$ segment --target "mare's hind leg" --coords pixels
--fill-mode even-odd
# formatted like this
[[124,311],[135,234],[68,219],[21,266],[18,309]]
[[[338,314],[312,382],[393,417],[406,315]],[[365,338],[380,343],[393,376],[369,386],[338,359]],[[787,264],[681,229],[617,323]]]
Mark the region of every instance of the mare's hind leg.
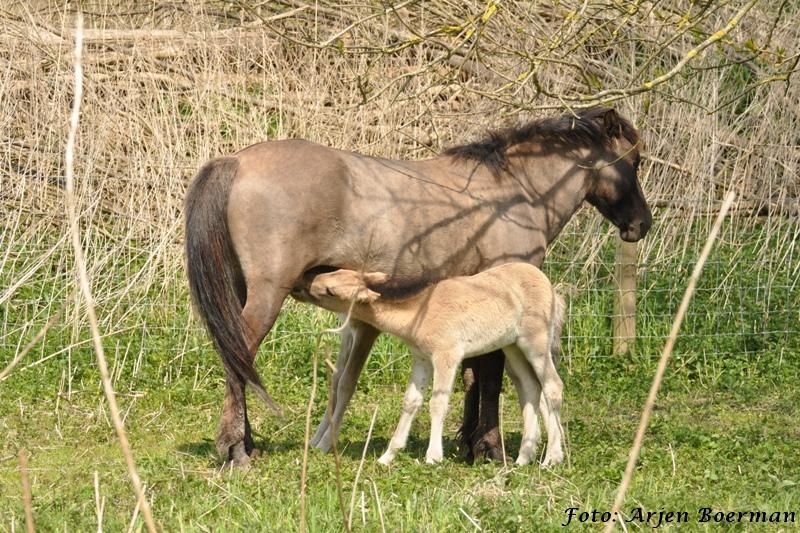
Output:
[[332,417],[328,417],[331,411],[327,411],[321,425],[327,423],[327,427],[319,440],[314,445],[324,451],[329,451],[334,441],[338,436],[340,426],[346,409],[355,391],[357,381],[372,347],[380,332],[368,324],[352,319],[349,326],[351,338],[349,353],[345,353],[344,342],[339,357],[345,355],[344,362],[339,372],[339,363],[337,359],[337,371],[333,378],[334,404]]
[[[236,466],[247,465],[255,448],[252,437],[244,393],[245,385],[237,376],[227,373],[222,417],[216,443],[216,447],[220,457]],[[248,287],[248,297],[242,313],[242,317],[249,330],[247,341],[251,363],[253,362],[259,345],[274,323],[288,290],[277,288],[281,285],[270,283],[251,283]]]

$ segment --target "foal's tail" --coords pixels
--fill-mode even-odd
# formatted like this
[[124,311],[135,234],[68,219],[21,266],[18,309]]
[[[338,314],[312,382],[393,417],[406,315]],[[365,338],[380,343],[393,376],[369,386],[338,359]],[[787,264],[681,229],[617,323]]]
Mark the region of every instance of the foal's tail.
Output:
[[269,407],[280,414],[280,408],[266,391],[252,363],[252,358],[247,345],[247,327],[241,315],[246,298],[246,286],[239,262],[231,241],[227,219],[227,206],[233,181],[238,169],[238,161],[233,157],[213,159],[202,167],[188,188],[185,201],[185,229],[187,272],[192,300],[219,352],[227,372],[235,375],[244,383],[250,384]]
[[553,312],[551,322],[551,355],[556,368],[558,367],[561,354],[561,338],[566,307],[565,301],[555,288],[553,290]]

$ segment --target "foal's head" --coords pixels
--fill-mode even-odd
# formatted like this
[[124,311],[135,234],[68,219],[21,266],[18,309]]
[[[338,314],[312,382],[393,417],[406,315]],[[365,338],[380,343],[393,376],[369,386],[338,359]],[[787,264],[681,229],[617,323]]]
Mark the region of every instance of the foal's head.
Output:
[[638,134],[631,124],[612,109],[594,108],[582,113],[580,119],[592,121],[602,134],[603,141],[592,155],[590,181],[586,199],[619,229],[620,236],[624,241],[634,242],[643,238],[652,224],[652,215],[645,199],[637,176],[640,159],[640,142]]
[[371,303],[379,298],[380,294],[368,287],[385,282],[388,278],[387,274],[376,272],[366,273],[343,269],[317,275],[310,284],[308,288],[308,294],[314,303],[333,310],[346,310],[348,304],[352,301],[359,303]]

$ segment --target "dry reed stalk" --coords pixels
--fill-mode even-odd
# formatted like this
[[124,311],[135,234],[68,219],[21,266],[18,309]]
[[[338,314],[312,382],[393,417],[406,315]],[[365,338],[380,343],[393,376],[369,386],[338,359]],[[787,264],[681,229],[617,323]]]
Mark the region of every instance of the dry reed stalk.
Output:
[[[331,441],[335,467],[335,475],[338,499],[343,521],[343,527],[347,533],[351,530],[346,507],[344,501],[344,494],[341,470],[340,458],[337,445],[338,437],[338,424],[333,423],[333,416],[332,407],[329,403],[328,412],[330,423],[329,429],[333,436]],[[333,397],[334,392],[333,375],[335,368],[330,359],[326,357],[325,362],[327,377],[329,384],[329,397]]]
[[354,480],[352,489],[348,519],[348,528],[352,528],[352,521],[358,484],[365,460],[372,434],[378,411],[378,407],[376,406],[373,412],[365,443],[363,448],[362,453]]
[[137,471],[120,415],[110,378],[101,340],[97,317],[94,309],[93,300],[82,247],[74,190],[74,156],[75,140],[79,121],[83,79],[81,62],[82,52],[82,39],[83,23],[82,16],[79,12],[76,18],[74,57],[74,95],[69,130],[65,152],[65,197],[70,223],[70,228],[80,289],[84,299],[98,365],[104,390],[113,422],[143,516],[149,532],[156,533],[157,529]]
[[299,525],[298,529],[300,533],[306,533],[306,526],[305,507],[306,497],[307,471],[310,433],[311,429],[311,418],[317,385],[318,351],[320,343],[320,338],[318,335],[317,344],[313,353],[312,366],[312,385],[306,411],[305,423],[304,444],[301,472],[299,504]]
[[28,462],[27,451],[24,449],[20,449],[19,454],[19,469],[21,481],[22,495],[26,524],[26,531],[29,533],[33,533],[35,530],[35,525],[33,517],[32,504],[32,497],[29,478],[28,475]]
[[501,393],[498,399],[499,403],[498,412],[498,430],[500,435],[501,451],[503,458],[503,467],[508,468],[504,436],[503,419],[503,413],[504,395],[505,394]]
[[102,525],[103,521],[103,517],[105,504],[105,497],[101,497],[100,492],[99,475],[98,471],[95,471],[93,476],[94,482],[95,508],[97,520],[97,532],[102,533],[103,529]]
[[641,417],[623,476],[614,502],[611,511],[612,520],[606,523],[604,533],[612,531],[618,518],[624,524],[619,512],[624,501],[625,495],[632,479],[647,427],[663,377],[682,323],[695,291],[696,285],[708,257],[715,242],[723,221],[737,195],[731,190],[726,196],[722,207],[707,238],[701,253],[690,277],[682,300],[674,320],[670,333],[659,361]]
[[381,526],[381,532],[384,533],[386,532],[386,528],[384,514],[382,508],[378,491],[377,486],[374,481],[375,480],[370,480],[373,491],[373,495],[375,499],[376,505]]

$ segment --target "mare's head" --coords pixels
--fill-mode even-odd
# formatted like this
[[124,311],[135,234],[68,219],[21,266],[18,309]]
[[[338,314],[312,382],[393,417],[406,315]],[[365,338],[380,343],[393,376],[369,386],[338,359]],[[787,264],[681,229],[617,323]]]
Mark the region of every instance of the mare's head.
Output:
[[[492,132],[482,141],[450,148],[443,153],[458,159],[477,161],[486,166],[496,179],[502,179],[505,173],[512,172],[509,160],[514,156],[524,158],[533,154],[554,153],[569,159],[578,158],[577,165],[586,171],[587,179],[584,186],[586,200],[596,208],[619,229],[621,238],[627,241],[636,241],[644,237],[652,223],[652,215],[644,198],[637,176],[640,142],[638,133],[631,123],[609,108],[592,108],[573,114],[537,120],[521,126]],[[546,173],[548,166],[535,167],[536,172]]]
[[619,116],[614,109],[594,108],[578,114],[579,120],[588,122],[597,133],[598,142],[592,151],[588,167],[590,174],[586,200],[618,228],[622,239],[629,242],[634,242],[643,238],[652,224],[652,215],[643,194],[638,178],[640,140],[637,131],[627,120]]
[[344,269],[340,269],[332,272],[323,273],[314,277],[308,288],[308,293],[312,302],[327,308],[346,311],[349,302],[353,301],[357,303],[371,303],[379,298],[380,294],[368,287],[385,282],[388,278],[387,274],[377,272],[365,273]]

